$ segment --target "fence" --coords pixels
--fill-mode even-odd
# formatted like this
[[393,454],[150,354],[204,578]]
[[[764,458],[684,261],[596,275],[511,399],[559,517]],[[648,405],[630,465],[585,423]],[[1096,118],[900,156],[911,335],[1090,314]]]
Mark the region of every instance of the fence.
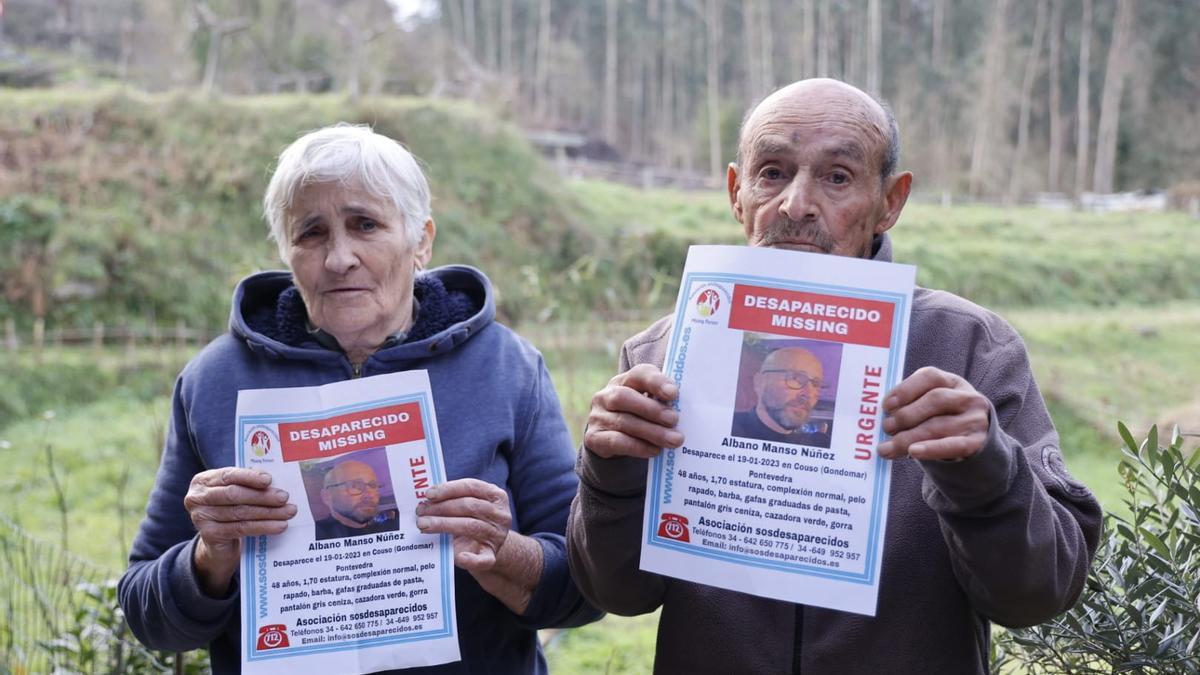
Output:
[[137,326],[123,325],[108,325],[102,322],[95,322],[91,328],[57,327],[47,330],[44,320],[37,318],[24,336],[12,318],[7,318],[4,325],[3,347],[8,351],[15,351],[28,347],[39,352],[47,346],[90,346],[98,349],[106,345],[122,345],[132,348],[140,344],[158,347],[172,344],[178,346],[203,345],[215,336],[216,332],[207,327],[194,327],[180,321],[166,327],[151,322]]

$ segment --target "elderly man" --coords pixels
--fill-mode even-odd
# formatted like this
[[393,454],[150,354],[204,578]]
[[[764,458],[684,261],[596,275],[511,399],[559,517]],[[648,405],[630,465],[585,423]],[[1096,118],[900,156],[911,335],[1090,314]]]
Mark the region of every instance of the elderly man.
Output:
[[732,435],[761,440],[829,448],[830,435],[827,429],[816,431],[805,428],[818,402],[823,384],[823,367],[820,361],[812,352],[800,347],[777,349],[766,357],[752,381],[757,399],[756,406],[752,409],[735,413],[732,425]]
[[376,518],[380,500],[380,486],[374,469],[368,464],[355,460],[347,460],[337,464],[326,473],[321,493],[322,502],[329,508],[330,516],[315,522],[316,539],[322,540],[364,535],[398,530],[398,522],[395,518],[380,521]]
[[[1101,511],[1091,493],[1066,472],[1058,447],[1058,438],[1030,370],[1024,344],[1000,317],[949,293],[920,288],[915,291],[904,380],[885,397],[887,439],[878,453],[893,462],[889,518],[875,618],[756,597],[639,571],[638,562],[647,459],[685,440],[674,427],[678,414],[667,405],[679,392],[660,369],[667,347],[668,320],[661,320],[623,345],[620,374],[594,396],[577,470],[582,481],[568,527],[568,555],[581,590],[601,608],[628,616],[661,608],[655,670],[664,673],[987,673],[990,620],[1013,627],[1041,622],[1070,607],[1082,588],[1099,533]],[[899,133],[889,112],[865,93],[840,82],[822,79],[797,82],[770,95],[749,113],[740,132],[738,161],[728,168],[728,189],[734,217],[743,227],[749,244],[890,261],[893,254],[887,232],[896,222],[909,194],[912,174],[897,171]]]

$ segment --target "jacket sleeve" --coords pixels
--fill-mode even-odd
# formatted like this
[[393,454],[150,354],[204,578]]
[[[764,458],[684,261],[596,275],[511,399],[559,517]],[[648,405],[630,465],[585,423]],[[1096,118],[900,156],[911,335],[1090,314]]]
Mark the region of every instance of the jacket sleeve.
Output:
[[518,531],[537,540],[543,550],[543,571],[524,614],[517,619],[525,628],[574,627],[596,620],[603,614],[584,599],[571,576],[566,555],[565,530],[568,510],[577,487],[577,480],[573,471],[572,444],[551,379],[539,354],[537,361],[537,369],[523,414],[518,420],[527,422],[514,449],[509,481],[516,517]]
[[201,591],[193,564],[193,553],[196,531],[183,505],[183,500],[193,476],[206,468],[200,461],[189,426],[182,393],[184,376],[180,376],[175,388],[171,421],[161,462],[145,515],[132,546],[129,565],[118,586],[119,602],[134,635],[147,646],[157,649],[183,651],[204,647],[220,634],[239,609],[236,576],[227,598],[210,598]]
[[1085,583],[1101,529],[1101,509],[1091,492],[1068,473],[1062,461],[1058,436],[1031,372],[1025,345],[1006,323],[996,333],[999,338],[982,347],[967,378],[992,404],[989,432],[983,450],[961,463],[921,462],[924,471],[923,498],[937,514],[956,576],[978,612],[1005,626],[1026,626],[1042,622],[1072,607]]
[[[644,508],[648,461],[632,457],[602,458],[581,446],[576,463],[580,482],[578,493],[571,507],[567,546],[571,569],[584,595],[603,610],[626,616],[648,613],[661,606],[666,590],[665,577],[640,570],[640,544]],[[627,345],[621,351],[619,370],[623,373],[632,366]]]

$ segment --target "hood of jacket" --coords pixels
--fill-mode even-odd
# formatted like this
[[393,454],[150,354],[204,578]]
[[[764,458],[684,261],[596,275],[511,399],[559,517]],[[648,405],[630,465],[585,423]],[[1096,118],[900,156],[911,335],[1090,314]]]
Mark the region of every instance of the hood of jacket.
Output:
[[[388,341],[364,363],[376,365],[427,358],[450,351],[494,322],[495,306],[490,282],[481,271],[465,265],[450,265],[421,272],[414,280],[414,295],[418,309],[415,322],[403,339]],[[267,357],[293,360],[349,362],[343,352],[323,346],[308,330],[307,313],[291,273],[286,271],[269,271],[254,274],[240,281],[234,292],[230,321],[230,332],[253,351]]]

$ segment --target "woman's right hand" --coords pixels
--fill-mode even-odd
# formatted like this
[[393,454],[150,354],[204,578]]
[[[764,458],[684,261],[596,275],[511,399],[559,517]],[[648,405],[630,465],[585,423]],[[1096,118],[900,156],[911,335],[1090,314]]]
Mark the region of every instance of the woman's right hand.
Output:
[[204,471],[194,475],[183,503],[199,535],[193,558],[202,589],[211,597],[224,597],[239,565],[241,537],[279,534],[286,530],[288,520],[297,514],[297,506],[288,503],[288,492],[270,486],[272,478],[268,473],[250,469],[226,467]]

